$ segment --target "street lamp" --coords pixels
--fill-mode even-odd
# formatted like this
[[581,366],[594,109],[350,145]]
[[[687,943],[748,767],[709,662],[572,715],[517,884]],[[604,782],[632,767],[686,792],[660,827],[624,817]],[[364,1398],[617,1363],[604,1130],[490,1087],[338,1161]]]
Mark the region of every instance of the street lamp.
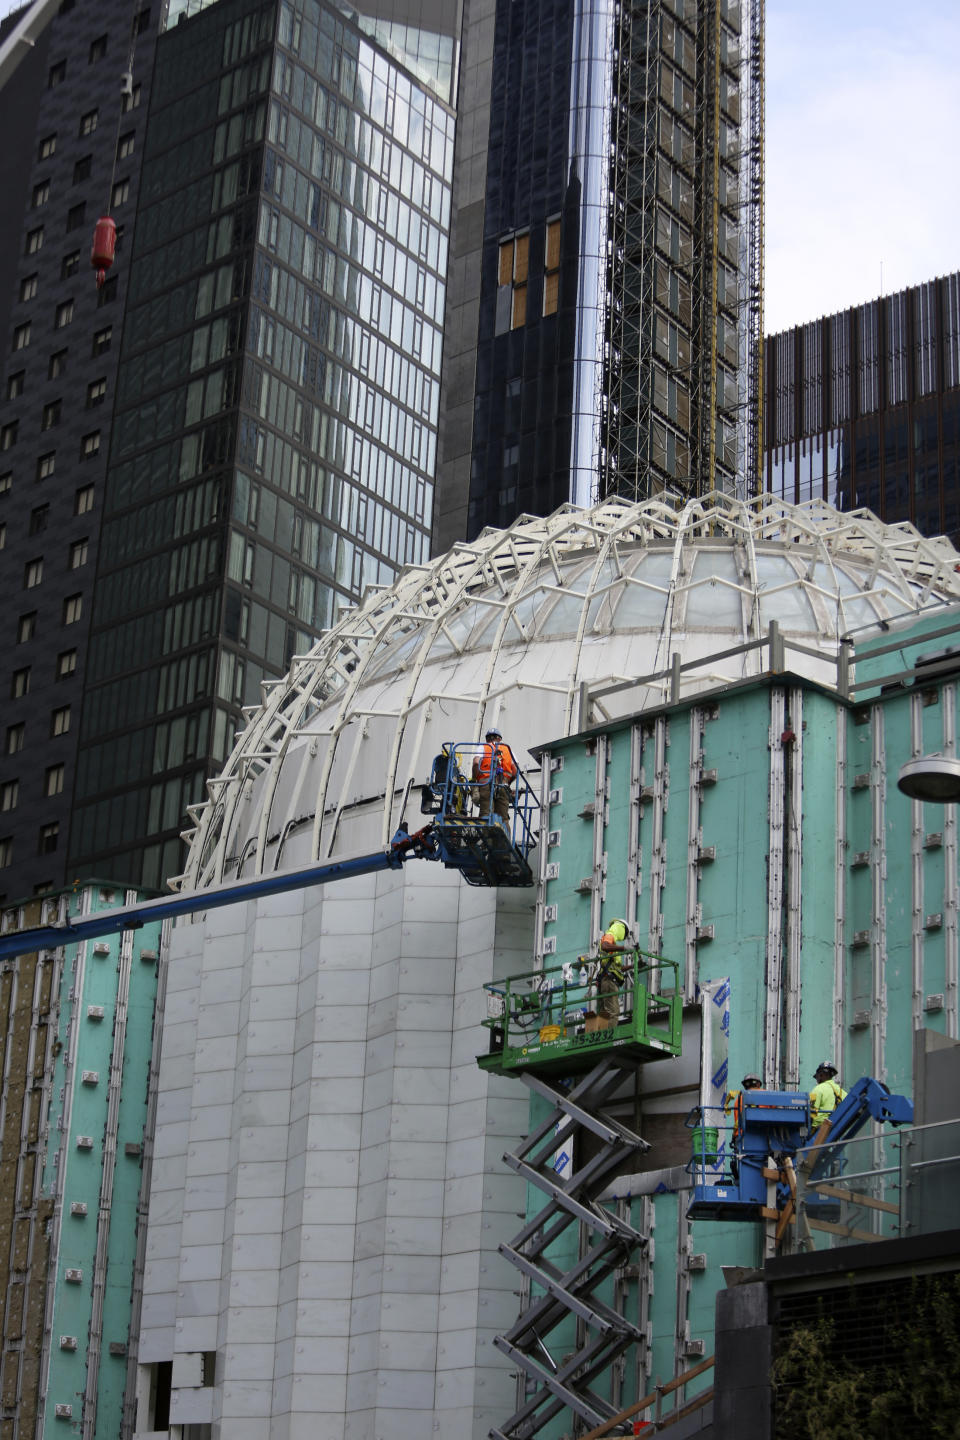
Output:
[[960,759],[940,754],[931,754],[908,762],[901,767],[898,778],[898,787],[908,798],[935,803],[946,804],[960,801]]

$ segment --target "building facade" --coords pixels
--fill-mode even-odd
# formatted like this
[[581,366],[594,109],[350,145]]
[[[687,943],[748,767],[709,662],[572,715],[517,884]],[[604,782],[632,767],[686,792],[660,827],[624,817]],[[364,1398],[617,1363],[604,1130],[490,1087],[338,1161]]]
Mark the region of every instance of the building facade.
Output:
[[[94,582],[99,544],[110,422],[115,387],[157,13],[116,3],[96,7],[82,3],[64,8],[49,27],[0,96],[8,133],[24,136],[18,181],[0,227],[12,258],[4,339],[2,423],[0,427],[0,532],[4,547],[0,581],[4,634],[0,703],[0,894],[17,897],[63,884]],[[112,213],[118,226],[118,262],[99,291],[88,262],[94,223],[102,213]],[[130,70],[133,78],[121,94],[121,75]]]
[[[484,986],[580,963],[612,913],[625,916],[638,945],[676,965],[685,1009],[681,1056],[641,1066],[603,1108],[652,1147],[597,1199],[603,1217],[653,1240],[608,1273],[598,1297],[631,1338],[617,1363],[586,1374],[602,1417],[712,1352],[714,1305],[727,1266],[756,1267],[774,1241],[771,1225],[689,1219],[691,1137],[683,1121],[700,1094],[700,997],[721,984],[729,1002],[725,1063],[737,1075],[755,1069],[769,1085],[805,1089],[818,1061],[831,1054],[847,1083],[866,1073],[910,1094],[916,1037],[958,1034],[958,901],[956,808],[909,802],[895,787],[899,764],[926,751],[957,752],[957,553],[951,546],[820,506],[746,505],[720,496],[688,505],[608,503],[486,533],[368,598],[273,690],[232,755],[194,836],[186,885],[201,886],[375,852],[417,808],[416,791],[440,745],[497,723],[541,795],[543,843],[536,889],[481,889],[428,862],[215,911],[172,930],[159,1083],[161,1104],[147,1249],[155,1263],[144,1286],[138,1433],[153,1439],[195,1424],[197,1440],[256,1440],[267,1428],[332,1437],[570,1434],[574,1420],[565,1404],[506,1422],[535,1398],[530,1373],[565,1383],[575,1326],[522,1340],[524,1377],[497,1341],[516,1324],[527,1284],[502,1253],[522,1223],[536,1231],[543,1191],[502,1158],[542,1121],[544,1093],[475,1063],[488,1044]],[[572,1171],[596,1156],[591,1137],[576,1136]],[[871,1135],[872,1170],[897,1164]],[[876,1232],[898,1222],[884,1191]],[[845,1211],[837,1223],[852,1232],[875,1223]],[[534,1010],[529,1053],[541,1040]],[[852,656],[841,637],[860,630]]]
[[[163,17],[155,72],[141,36],[133,88],[122,113],[150,114],[146,131],[120,128],[111,204],[137,218],[104,290],[68,291],[80,251],[61,261],[36,233],[60,172],[33,179],[21,270],[49,254],[52,280],[25,274],[20,289],[33,309],[14,316],[7,386],[18,406],[2,431],[9,568],[11,718],[4,757],[3,889],[11,896],[76,875],[110,874],[156,887],[179,868],[184,816],[228,750],[243,708],[368,584],[389,582],[401,564],[423,560],[429,551],[452,165],[457,6],[440,5],[430,28],[413,26],[400,6],[349,17],[337,5],[288,7],[227,1],[194,14],[175,6]],[[74,75],[78,86],[57,132],[52,99],[42,113],[38,160],[86,172],[72,152],[96,123],[85,62],[104,46],[60,25],[51,28],[51,92],[62,106]],[[75,201],[65,217],[70,236],[87,246],[93,206]],[[54,289],[40,353],[36,307]],[[92,358],[67,346],[81,320]],[[73,27],[106,23],[77,5]],[[57,388],[68,360],[75,393]],[[109,174],[113,144],[99,154]]]
[[888,522],[910,520],[925,534],[960,538],[960,274],[955,273],[767,338],[765,345],[765,427],[764,488],[792,503],[820,497],[843,509],[866,507]]
[[734,487],[759,465],[758,407],[761,235],[762,4],[699,6],[676,0],[621,4],[594,0],[578,6],[526,0],[466,8],[447,334],[436,550],[525,512],[543,514],[567,500],[586,505],[600,493],[638,498],[669,487],[687,493]]

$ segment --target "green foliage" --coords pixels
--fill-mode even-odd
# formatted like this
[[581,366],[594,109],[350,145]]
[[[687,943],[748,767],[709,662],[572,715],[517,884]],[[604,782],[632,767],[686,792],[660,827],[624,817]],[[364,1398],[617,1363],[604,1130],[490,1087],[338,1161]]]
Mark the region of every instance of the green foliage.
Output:
[[[854,1337],[845,1337],[820,1302],[817,1322],[791,1327],[779,1343],[773,1371],[777,1415],[776,1440],[887,1440],[894,1434],[923,1435],[925,1440],[955,1440],[960,1434],[960,1275],[914,1278],[900,1304],[891,1306],[890,1321],[880,1347],[884,1353],[865,1359]],[[855,1310],[852,1306],[850,1328],[855,1329]]]

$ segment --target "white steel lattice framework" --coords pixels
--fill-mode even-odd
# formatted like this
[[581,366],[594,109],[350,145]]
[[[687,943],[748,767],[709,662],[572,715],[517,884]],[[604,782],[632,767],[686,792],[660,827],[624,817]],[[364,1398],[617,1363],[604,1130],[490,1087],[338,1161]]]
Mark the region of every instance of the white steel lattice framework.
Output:
[[193,887],[337,857],[356,848],[346,818],[361,812],[375,818],[380,843],[386,843],[403,817],[412,785],[425,779],[442,741],[470,739],[496,723],[519,750],[582,729],[581,687],[610,688],[603,715],[630,714],[663,700],[668,686],[661,674],[675,653],[699,667],[683,675],[683,693],[745,678],[762,666],[759,650],[725,658],[720,652],[763,636],[771,622],[824,659],[791,657],[791,667],[831,684],[841,635],[960,598],[960,557],[945,538],[925,539],[910,524],[884,525],[868,511],[841,513],[819,500],[794,507],[766,494],[748,501],[714,493],[686,503],[668,495],[637,503],[614,497],[588,510],[565,506],[547,518],[521,517],[507,531],[490,530],[427,564],[406,568],[391,588],[374,588],[305,654],[294,658],[288,677],[265,688],[263,705],[252,710],[220,777],[209,783],[210,800],[193,812],[188,867],[179,882]]

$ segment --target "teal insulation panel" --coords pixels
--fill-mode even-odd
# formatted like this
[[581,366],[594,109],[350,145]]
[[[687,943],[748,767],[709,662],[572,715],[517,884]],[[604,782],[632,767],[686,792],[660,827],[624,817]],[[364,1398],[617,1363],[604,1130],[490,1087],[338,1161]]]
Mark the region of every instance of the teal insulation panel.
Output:
[[[95,1437],[113,1437],[121,1432],[142,1171],[141,1167],[155,1006],[160,925],[151,925],[121,937],[67,947],[59,999],[56,1057],[43,1188],[58,1201],[58,1239],[53,1249],[54,1291],[44,1436],[58,1436],[64,1425],[53,1415],[56,1403],[72,1403],[74,1420],[78,1419],[91,1365],[97,1367]],[[94,886],[73,898],[71,915],[85,902],[89,912],[116,904],[116,898]],[[121,1066],[118,1104],[111,1105],[111,1066]],[[94,1290],[102,1296],[102,1322],[96,1334]],[[62,1346],[61,1336],[77,1340],[76,1350]]]

